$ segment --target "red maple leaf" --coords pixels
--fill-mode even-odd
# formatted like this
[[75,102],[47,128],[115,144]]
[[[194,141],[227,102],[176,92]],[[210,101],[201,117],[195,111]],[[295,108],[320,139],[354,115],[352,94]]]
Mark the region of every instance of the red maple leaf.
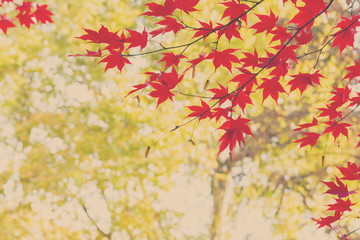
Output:
[[342,213],[346,211],[351,211],[350,207],[356,203],[352,203],[349,198],[345,201],[340,198],[339,199],[335,199],[337,203],[326,205],[330,207],[325,211],[329,211],[334,210],[336,212]]
[[245,109],[247,104],[248,104],[252,105],[253,103],[250,97],[250,92],[242,90],[240,90],[240,93],[239,91],[236,97],[236,93],[234,97],[233,97],[234,99],[233,106],[238,106],[242,109],[243,113],[245,113]]
[[20,4],[16,6],[16,9],[22,14],[30,14],[30,13],[32,10],[32,6],[33,2],[25,1],[20,5]]
[[14,24],[12,19],[10,19],[5,15],[7,14],[2,14],[4,15],[0,15],[0,28],[5,34],[7,33],[7,29],[10,28],[15,27],[15,24]]
[[248,5],[240,3],[242,1],[240,0],[230,0],[232,1],[227,1],[220,3],[227,7],[226,8],[221,19],[225,18],[226,17],[230,17],[230,19],[236,19],[243,15],[240,19],[246,23],[247,23],[247,14],[245,14],[246,11],[250,9],[250,8]]
[[212,117],[212,113],[210,108],[209,105],[202,100],[201,101],[201,106],[188,106],[188,107],[192,112],[186,117],[199,117],[199,121],[200,120],[207,118],[207,117],[211,119]]
[[238,69],[242,72],[230,80],[232,82],[237,82],[238,84],[238,88],[242,88],[246,91],[251,92],[254,85],[254,84],[257,85],[257,80],[254,74],[247,70],[243,68],[236,68]]
[[335,119],[337,117],[341,118],[342,117],[342,113],[341,111],[337,111],[337,107],[332,106],[327,104],[325,104],[326,106],[326,108],[316,108],[322,112],[319,115],[319,117],[324,117],[328,116],[329,118],[329,120]]
[[53,21],[51,17],[53,14],[52,12],[47,9],[47,5],[46,4],[40,5],[37,4],[37,7],[35,13],[34,11],[34,15],[38,22],[40,21],[41,23],[45,24],[46,22],[53,23]]
[[348,132],[347,128],[351,126],[352,126],[352,124],[346,123],[340,123],[336,121],[327,121],[329,122],[325,122],[325,124],[329,125],[322,134],[322,135],[326,133],[330,133],[331,132],[334,138],[334,142],[340,134],[341,134],[347,137],[348,139]]
[[165,5],[161,5],[156,3],[149,3],[145,4],[149,9],[151,11],[148,11],[140,15],[155,16],[164,16],[171,15],[175,9],[176,8],[175,4],[173,0],[166,0],[164,4]]
[[246,57],[239,60],[239,61],[244,63],[242,67],[246,67],[250,66],[254,69],[258,64],[258,54],[256,50],[256,48],[254,48],[254,54],[249,53],[247,52],[243,52],[243,53]]
[[300,34],[296,35],[295,38],[299,45],[304,45],[310,42],[313,38],[312,31],[309,31],[307,32],[303,30]]
[[350,99],[351,103],[349,104],[349,108],[351,106],[360,104],[360,92],[357,93],[358,96],[356,97],[354,97]]
[[332,46],[332,48],[336,46],[338,46],[341,54],[347,45],[353,47],[354,37],[354,36],[357,31],[356,32],[356,27],[360,26],[360,22],[357,21],[360,17],[360,16],[353,15],[352,19],[346,18],[342,18],[342,21],[336,25],[336,27],[342,29],[332,35],[335,36]]
[[293,76],[293,80],[289,81],[290,82],[286,85],[291,85],[290,92],[292,92],[297,89],[299,89],[301,96],[303,92],[304,92],[308,85],[313,86],[315,86],[312,84],[316,84],[320,85],[320,78],[324,78],[319,72],[319,70],[312,74],[306,73],[300,73],[296,75],[291,75],[292,78]]
[[232,96],[233,95],[228,95],[228,87],[224,87],[220,84],[218,82],[219,88],[208,89],[208,91],[215,93],[214,94],[211,100],[218,100],[219,102],[219,106],[221,106],[227,99],[231,100]]
[[286,93],[286,92],[283,87],[279,82],[279,77],[274,77],[270,79],[262,79],[265,81],[257,88],[259,89],[263,89],[263,102],[269,96],[271,96],[275,101],[277,104],[278,97],[280,92]]
[[325,192],[325,193],[335,195],[339,196],[337,197],[339,198],[343,198],[348,196],[351,194],[355,193],[355,190],[349,191],[347,185],[345,185],[336,175],[336,183],[329,181],[331,182],[320,181],[323,183],[330,189]]
[[110,55],[107,56],[98,63],[105,62],[106,62],[105,72],[108,70],[106,69],[117,67],[120,73],[125,64],[131,64],[131,62],[121,54],[121,51],[112,50],[108,50],[110,51]]
[[237,142],[241,147],[241,142],[245,143],[244,142],[244,134],[250,135],[254,136],[253,135],[249,127],[248,123],[250,120],[245,118],[241,118],[241,116],[237,116],[239,117],[235,120],[231,118],[229,118],[217,129],[222,129],[226,132],[224,134],[219,140],[221,143],[219,150],[219,154],[228,147],[229,147],[230,151],[232,152]]
[[20,13],[15,17],[17,17],[20,23],[20,25],[24,26],[28,28],[30,28],[31,24],[35,24],[33,20],[32,19],[33,15],[28,13]]
[[170,90],[168,86],[164,86],[164,85],[158,82],[152,82],[151,85],[155,90],[149,93],[149,95],[155,98],[158,98],[157,107],[163,102],[169,99],[172,101],[174,100],[172,98],[174,95]]
[[358,166],[354,163],[347,162],[347,167],[337,167],[342,174],[344,176],[340,179],[347,180],[360,180],[360,166]]
[[193,37],[191,38],[199,37],[203,37],[203,41],[204,40],[213,32],[213,28],[212,23],[210,20],[209,24],[201,21],[198,21],[202,27],[203,28],[198,28],[193,30],[196,31]]
[[269,16],[265,15],[259,15],[255,14],[259,19],[260,21],[249,28],[257,29],[256,30],[255,34],[266,31],[266,35],[267,34],[274,28],[279,17],[276,17],[274,13],[270,9],[270,14]]
[[228,40],[230,42],[233,36],[234,37],[242,40],[241,36],[240,35],[239,31],[235,22],[234,22],[229,25],[225,25],[217,23],[217,28],[222,27],[221,29],[217,31],[218,35],[218,39],[219,37],[220,39],[221,35],[225,34],[225,36]]
[[196,65],[200,63],[201,62],[206,59],[205,53],[203,53],[199,55],[199,57],[189,61],[186,61],[192,64],[192,65]]
[[144,28],[143,32],[142,33],[132,30],[126,30],[130,33],[130,37],[126,38],[125,42],[130,44],[128,48],[133,48],[139,46],[141,47],[141,51],[144,47],[146,47],[148,40],[148,34]]
[[284,43],[289,39],[290,39],[292,35],[287,30],[285,27],[283,27],[276,25],[276,29],[273,29],[270,33],[274,35],[271,41],[272,42],[277,41],[275,40],[280,40],[281,45],[282,44]]
[[161,62],[165,62],[165,68],[167,68],[172,65],[178,67],[178,65],[180,61],[180,59],[185,58],[186,58],[185,56],[181,55],[176,55],[172,52],[168,52],[170,53],[163,53],[161,54],[165,56],[157,63]]
[[221,117],[225,118],[228,118],[230,110],[231,110],[231,107],[224,108],[220,107],[216,108],[214,108],[213,111],[213,117],[215,117],[217,122]]
[[213,64],[215,67],[215,69],[222,65],[227,68],[230,72],[232,72],[231,70],[232,66],[232,62],[235,63],[239,63],[239,59],[234,55],[232,53],[238,50],[236,49],[227,49],[223,51],[212,50],[212,51],[207,57],[207,59],[213,59]]
[[311,123],[309,123],[298,125],[300,126],[292,131],[300,131],[300,130],[314,126],[316,126],[318,123],[318,121],[314,116],[313,119]]
[[330,107],[337,108],[341,106],[346,103],[346,102],[350,100],[349,96],[351,91],[347,85],[346,87],[342,88],[338,88],[334,87],[335,91],[330,92],[333,94],[333,95],[329,102],[331,102]]
[[175,4],[177,9],[179,9],[183,11],[187,14],[189,15],[189,11],[190,12],[198,11],[198,10],[194,8],[197,4],[198,4],[199,0],[175,0]]
[[355,61],[355,65],[348,67],[345,69],[349,71],[343,79],[349,78],[347,79],[351,80],[355,78],[360,76],[360,64],[359,60],[357,61]]
[[116,40],[120,40],[120,38],[117,34],[117,32],[110,32],[107,28],[102,25],[101,24],[101,28],[97,32],[93,30],[88,29],[84,29],[87,34],[85,34],[76,38],[79,38],[86,41],[87,40],[88,40],[93,43],[107,43],[109,44],[115,41]]
[[316,221],[316,224],[319,224],[318,228],[320,228],[326,226],[330,227],[331,229],[331,224],[338,220],[339,220],[342,215],[340,212],[335,212],[335,215],[333,216],[329,216],[324,218],[316,219],[312,218],[312,220]]
[[317,143],[318,139],[320,136],[320,134],[312,132],[302,132],[302,134],[306,135],[306,137],[299,139],[293,142],[296,143],[301,143],[300,146],[301,149],[303,147],[310,144],[311,148]]
[[[169,73],[162,72],[160,76],[159,77],[159,81],[162,85],[166,86],[170,89],[172,89],[176,87],[178,83],[180,83],[182,80],[184,76],[184,74],[183,74],[179,76],[175,69],[173,68],[172,67],[172,71]],[[151,76],[153,77],[154,80],[155,78],[155,76]],[[151,80],[150,82],[152,82]]]
[[[298,7],[296,8],[300,11],[287,23],[293,23],[300,27],[306,24],[318,14],[323,10],[325,9],[326,5],[326,3],[322,0],[304,0],[302,1],[306,4],[302,7]],[[305,28],[306,30],[310,30],[310,29],[313,25],[314,21],[311,21]]]
[[171,31],[176,35],[179,30],[184,29],[184,26],[176,21],[177,20],[171,17],[164,17],[164,19],[156,23],[158,25],[163,25],[164,27],[151,31],[150,34],[154,37],[160,34],[164,34]]

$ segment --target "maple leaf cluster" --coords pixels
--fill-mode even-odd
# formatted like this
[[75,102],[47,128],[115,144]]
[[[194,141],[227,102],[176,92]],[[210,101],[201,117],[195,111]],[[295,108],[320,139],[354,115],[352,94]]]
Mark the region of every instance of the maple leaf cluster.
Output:
[[[194,11],[201,11],[198,6],[200,0],[166,0],[161,3],[150,2],[145,4],[148,10],[140,15],[149,18],[155,23],[139,31],[125,29],[113,32],[102,25],[99,30],[83,29],[87,33],[77,38],[99,45],[98,51],[88,51],[84,54],[70,55],[102,58],[98,63],[106,63],[105,71],[116,67],[120,72],[129,64],[132,57],[149,54],[158,54],[159,57],[153,71],[144,73],[148,77],[144,82],[134,85],[127,95],[147,93],[151,97],[156,99],[158,107],[168,100],[173,101],[177,94],[200,98],[199,104],[187,106],[189,113],[186,117],[196,121],[214,120],[222,134],[219,140],[219,154],[227,149],[231,153],[236,146],[243,147],[247,135],[254,137],[250,125],[251,119],[246,118],[248,107],[254,105],[254,95],[261,95],[263,104],[266,101],[273,101],[277,104],[280,97],[295,93],[301,98],[305,91],[321,87],[321,82],[331,80],[319,70],[295,72],[295,67],[301,58],[310,54],[321,54],[326,46],[339,49],[340,56],[347,48],[354,48],[354,36],[358,31],[360,15],[354,12],[348,17],[340,17],[331,33],[325,38],[318,50],[304,54],[306,47],[314,38],[313,27],[320,16],[326,17],[327,11],[335,0],[312,0],[298,0],[283,0],[283,5],[294,8],[295,14],[282,22],[272,8],[264,14],[256,13],[256,9],[264,0],[255,1],[227,0],[218,3],[218,9],[224,10],[218,20],[197,20],[194,27],[187,25],[183,20],[183,14],[191,15]],[[347,73],[339,83],[333,87],[330,98],[323,107],[317,108],[319,114],[313,117],[312,122],[300,124],[294,131],[305,136],[293,142],[300,144],[300,148],[316,145],[321,136],[328,134],[333,136],[335,142],[341,135],[348,138],[349,128],[353,125],[345,120],[360,104],[360,93],[353,86],[359,83],[360,71],[360,59],[346,69]],[[334,211],[334,215],[316,220],[320,227],[327,226],[340,219],[344,212],[349,211],[353,204],[348,195],[353,194],[342,181],[357,177],[357,172],[353,174],[347,172],[356,168],[350,164],[347,168],[339,168],[344,175],[342,179],[336,178],[336,182],[323,182],[330,188],[326,193],[336,195],[335,203],[328,206],[328,211]],[[212,88],[208,88],[209,80],[204,84],[207,96],[182,93],[180,86],[184,80],[194,78],[196,67],[208,63],[215,71],[224,71],[230,74],[228,78],[221,82],[216,82]],[[234,42],[243,41],[243,37],[252,35],[267,39],[265,50],[254,47],[249,51],[241,50]],[[189,40],[181,45],[166,47],[161,42],[164,36],[170,36]],[[157,50],[146,51],[150,41],[161,45]],[[196,53],[195,45],[206,41],[210,42],[200,51]],[[255,23],[249,24],[250,15],[254,15]],[[189,54],[189,48],[194,50]],[[355,146],[360,147],[360,142]]]
[[360,180],[360,167],[353,163],[348,162],[346,167],[337,167],[340,171],[342,175],[341,179],[336,176],[336,182],[332,181],[328,182],[322,181],[329,189],[324,193],[336,196],[338,197],[334,199],[335,203],[327,205],[329,208],[325,211],[333,211],[333,215],[328,216],[326,217],[322,217],[318,219],[312,219],[319,225],[318,228],[327,226],[332,228],[332,224],[341,219],[344,213],[348,211],[348,212],[352,211],[351,206],[356,205],[350,199],[350,195],[357,192],[354,190],[349,191],[347,185],[343,182],[344,180],[351,181],[356,181]]
[[[24,1],[20,3],[16,2],[12,0],[0,0],[0,7],[5,7],[5,4],[15,4],[15,9],[14,11],[16,15],[15,18],[19,21],[20,26],[24,26],[28,28],[33,24],[40,23],[44,24],[48,22],[49,23],[53,23],[52,17],[53,13],[47,9],[47,5],[45,4],[41,5],[37,4],[36,5],[30,1]],[[6,34],[8,29],[11,28],[16,27],[15,23],[13,18],[9,18],[7,13],[3,13],[5,14],[0,15],[0,29]]]
[[[196,66],[204,62],[211,62],[215,71],[220,68],[226,68],[233,76],[225,87],[218,82],[218,87],[206,90],[212,94],[209,98],[213,102],[211,106],[202,99],[200,106],[187,106],[191,112],[188,116],[199,120],[210,119],[222,120],[223,124],[218,128],[225,131],[220,140],[220,149],[219,153],[228,147],[231,152],[236,144],[245,143],[241,134],[232,134],[239,132],[238,125],[232,123],[238,119],[242,119],[241,114],[235,114],[238,107],[244,115],[247,107],[253,104],[251,96],[261,90],[263,102],[270,96],[277,104],[280,94],[289,94],[298,90],[300,96],[310,87],[321,86],[321,79],[325,78],[318,70],[312,73],[302,72],[290,75],[291,79],[287,83],[285,79],[291,67],[297,63],[298,59],[297,51],[313,39],[312,28],[317,17],[326,12],[332,1],[328,4],[321,0],[312,1],[304,0],[303,7],[296,7],[297,0],[290,3],[299,11],[286,24],[296,26],[296,32],[292,33],[285,27],[278,23],[279,17],[270,9],[269,14],[255,14],[259,21],[248,27],[246,31],[255,30],[252,35],[263,34],[272,36],[268,46],[271,51],[266,51],[266,55],[260,56],[255,47],[252,54],[235,48],[220,49],[216,47],[208,51],[204,51],[195,58],[189,60],[184,53],[191,45],[200,40],[204,41],[213,34],[217,44],[223,36],[230,42],[234,38],[242,40],[239,29],[244,29],[243,24],[247,25],[248,16],[262,1],[250,3],[239,0],[230,0],[219,3],[225,8],[220,20],[215,25],[212,21],[206,22],[198,20],[200,27],[189,27],[174,14],[178,11],[189,15],[195,11],[200,11],[196,7],[200,0],[166,0],[161,4],[152,2],[144,5],[149,9],[141,15],[158,19],[152,30],[135,31],[127,29],[111,33],[104,25],[97,31],[85,29],[86,33],[78,38],[89,42],[104,45],[96,51],[89,51],[85,54],[76,54],[71,56],[101,57],[101,62],[106,63],[105,70],[116,67],[120,71],[130,62],[129,57],[146,54],[141,52],[147,47],[147,43],[153,38],[159,35],[172,34],[176,36],[182,31],[195,32],[192,36],[193,41],[177,47],[159,49],[149,53],[160,53],[162,57],[157,64],[164,64],[157,72],[145,73],[150,76],[144,83],[135,85],[128,95],[151,87],[150,96],[157,99],[157,106],[168,100],[172,101],[175,94],[174,88],[184,79],[187,72],[192,70],[194,75]],[[317,108],[320,112],[311,124],[303,124],[295,130],[306,136],[294,142],[300,144],[300,148],[309,145],[313,147],[321,136],[328,133],[333,135],[335,141],[341,135],[348,137],[348,129],[352,124],[343,122],[344,116],[340,108],[346,104],[348,108],[359,104],[360,93],[356,93],[358,97],[350,98],[351,89],[347,83],[345,87],[334,87],[333,95],[324,108]],[[334,27],[340,30],[331,35],[333,43],[331,47],[339,46],[340,54],[347,47],[353,47],[354,35],[359,24],[359,16],[354,14],[351,18],[344,18]],[[355,65],[347,68],[349,72],[344,78],[351,80],[359,76],[360,72],[358,61]],[[301,131],[307,128],[322,125],[326,126],[322,133]],[[184,72],[179,73],[179,65],[182,61],[187,67]],[[131,54],[129,50],[139,48],[139,54]],[[259,74],[265,71],[269,74],[265,77],[258,78]],[[181,47],[185,48],[180,53],[173,50]],[[250,131],[243,131],[247,135],[252,135]],[[317,120],[324,117],[324,121]],[[288,4],[286,0],[282,3]]]

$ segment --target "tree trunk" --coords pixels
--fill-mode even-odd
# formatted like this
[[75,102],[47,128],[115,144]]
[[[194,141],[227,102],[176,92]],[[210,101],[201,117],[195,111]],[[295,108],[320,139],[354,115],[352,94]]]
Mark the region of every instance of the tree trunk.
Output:
[[223,170],[223,167],[219,166],[215,171],[215,172],[212,176],[211,188],[211,192],[213,197],[213,219],[210,231],[211,235],[211,240],[224,240],[226,236],[225,233],[225,223],[226,225],[228,207],[233,194],[233,181],[232,177],[231,168],[227,168],[226,170]]

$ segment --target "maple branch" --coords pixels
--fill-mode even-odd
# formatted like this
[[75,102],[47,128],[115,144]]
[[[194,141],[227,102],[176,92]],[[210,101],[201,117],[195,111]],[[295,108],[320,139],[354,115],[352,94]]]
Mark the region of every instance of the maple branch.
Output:
[[345,240],[350,234],[354,233],[359,230],[360,230],[360,227],[357,228],[346,234],[345,234],[338,239],[340,240]]
[[192,97],[202,98],[207,99],[217,99],[221,97],[219,97],[215,98],[207,96],[196,95],[184,93],[180,91],[173,91],[180,94],[181,95]]
[[[186,122],[179,125],[177,125],[172,129],[169,132],[175,131],[176,130],[201,117],[217,105],[222,99],[227,97],[235,93],[236,93],[234,100],[230,109],[230,114],[232,114],[232,110],[237,97],[241,90],[254,79],[280,54],[290,43],[300,31],[322,14],[331,6],[334,1],[335,0],[331,0],[327,6],[315,16],[298,29],[292,36],[291,38],[287,40],[287,41],[281,49],[271,58],[269,60],[258,72],[240,87],[239,87],[233,91],[225,95],[218,100],[207,109],[201,114],[198,116],[191,119]],[[256,4],[251,8],[239,17],[228,23],[229,24],[230,24],[238,19],[243,15],[252,9],[263,1],[260,1],[260,2]],[[207,36],[211,33],[208,34],[204,36]]]
[[[257,2],[250,8],[238,17],[234,19],[233,19],[226,24],[222,26],[217,27],[213,29],[209,29],[210,32],[202,36],[197,39],[188,43],[175,46],[165,47],[163,48],[165,49],[159,49],[151,51],[140,53],[135,54],[121,55],[124,57],[130,57],[139,56],[156,53],[161,52],[167,50],[180,48],[184,47],[188,47],[201,40],[205,38],[215,32],[222,29],[223,28],[225,28],[242,17],[246,15],[247,13],[251,11],[257,6],[261,3],[265,1],[266,0],[262,0],[258,2]],[[199,28],[199,30],[203,30],[205,29]]]
[[[333,39],[340,34],[347,31],[348,29],[360,19],[360,15],[359,17],[345,28],[338,32],[332,35],[332,37],[320,48],[311,52],[307,53],[305,53],[301,56],[297,57],[297,59],[299,59],[311,54],[313,54],[319,52],[320,52],[318,59],[319,59],[320,56],[324,48],[328,45],[329,45],[330,41],[331,43]],[[317,61],[318,63],[318,60]]]
[[[287,40],[287,41],[277,53],[272,57],[269,60],[258,72],[240,87],[228,94],[229,95],[233,94],[233,93],[237,92],[234,99],[232,103],[231,110],[231,114],[235,102],[241,90],[254,79],[281,53],[290,43],[300,31],[313,21],[327,10],[331,5],[334,1],[335,0],[331,0],[328,5],[324,9],[298,29],[292,36],[291,38]],[[218,103],[220,101],[219,99]]]
[[99,233],[108,239],[111,240],[111,232],[107,234],[108,233],[103,232],[92,217],[90,215],[88,212],[88,210],[85,206],[84,204],[80,203],[79,203],[90,220],[96,227]]

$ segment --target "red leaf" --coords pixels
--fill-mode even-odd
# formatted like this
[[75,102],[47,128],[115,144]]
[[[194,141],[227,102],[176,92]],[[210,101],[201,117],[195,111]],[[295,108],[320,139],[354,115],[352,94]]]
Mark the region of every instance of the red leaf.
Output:
[[329,216],[324,218],[316,219],[312,218],[312,220],[316,221],[317,224],[319,224],[318,228],[320,228],[326,226],[330,227],[331,229],[331,224],[336,221],[339,220],[342,215],[341,213],[337,212],[336,211],[334,216]]
[[336,176],[335,175],[337,184],[333,182],[329,182],[321,181],[323,183],[330,189],[325,192],[325,193],[335,195],[339,196],[337,197],[339,198],[343,198],[348,196],[351,194],[355,193],[355,191],[348,191],[347,185],[346,185]]
[[210,34],[211,33],[213,32],[213,28],[211,20],[208,25],[207,23],[201,21],[197,21],[201,24],[202,28],[194,29],[194,31],[196,31],[193,37],[191,38],[199,37],[203,37],[203,40],[205,40]]
[[20,23],[20,25],[25,26],[29,29],[31,24],[35,24],[33,20],[32,19],[33,15],[27,14],[29,13],[25,13],[23,14],[19,13],[16,17],[17,17]]
[[207,118],[207,117],[211,119],[212,117],[212,113],[210,108],[209,105],[202,100],[201,101],[201,106],[188,106],[188,107],[192,112],[186,117],[199,117],[199,120]]
[[42,23],[45,24],[46,22],[53,23],[53,19],[52,21],[51,17],[53,14],[52,12],[47,9],[47,5],[46,4],[40,5],[37,4],[37,8],[35,12],[34,13],[35,18]]
[[330,207],[325,211],[329,211],[334,210],[336,212],[342,213],[346,211],[351,211],[350,207],[356,203],[352,203],[349,198],[345,201],[340,198],[339,199],[335,199],[337,203],[326,205]]
[[[236,22],[234,22],[229,25],[225,27],[224,27],[216,32],[218,33],[218,37],[219,39],[221,35],[225,34],[225,36],[228,40],[230,42],[233,36],[234,37],[242,40],[241,36],[240,35],[239,30],[237,28]],[[221,27],[225,25],[223,25],[218,23],[217,25],[219,25],[216,27]]]
[[310,145],[312,147],[317,143],[318,139],[320,136],[320,134],[312,132],[303,132],[301,133],[307,136],[303,138],[298,140],[294,141],[294,143],[301,143],[300,146],[300,148],[305,147],[303,146]]
[[336,108],[338,107],[334,107],[330,105],[328,105],[326,103],[326,108],[316,108],[321,111],[321,115],[320,113],[319,117],[324,117],[328,116],[329,118],[329,120],[334,119],[337,117],[341,118],[342,117],[342,113],[341,111],[337,111]]
[[21,14],[31,15],[30,14],[30,13],[32,10],[32,6],[33,2],[25,1],[20,5],[17,5],[16,8],[20,13]]
[[349,102],[349,97],[351,90],[347,85],[346,87],[342,88],[338,88],[334,87],[335,91],[331,92],[334,96],[329,100],[331,102],[330,106],[333,108],[337,108],[341,106],[347,102],[348,100]]
[[329,122],[325,122],[325,124],[329,125],[322,134],[322,135],[326,133],[330,133],[331,132],[334,138],[334,142],[340,134],[340,133],[348,138],[348,132],[347,128],[351,126],[352,126],[352,124],[346,123],[341,123],[334,121],[327,121]]
[[314,83],[320,85],[320,78],[324,78],[319,72],[319,70],[312,74],[306,73],[300,73],[296,75],[292,75],[290,76],[294,78],[286,85],[291,85],[290,92],[292,92],[297,89],[299,89],[301,96],[303,92],[304,92],[308,85],[313,86]]
[[310,42],[313,38],[312,31],[307,31],[309,32],[303,31],[301,31],[301,33],[295,36],[295,38],[299,45],[304,45]]
[[219,108],[214,108],[213,111],[213,117],[217,118],[216,119],[217,122],[221,117],[228,118],[229,114],[231,108],[230,107],[226,108],[218,107]]
[[238,50],[236,49],[226,49],[226,50],[219,52],[221,51],[212,50],[212,51],[207,57],[207,59],[213,59],[213,64],[215,67],[215,69],[222,65],[225,67],[231,72],[232,64],[232,62],[237,63],[239,62],[239,60],[236,56],[232,54],[234,52]]
[[247,123],[251,120],[245,118],[241,118],[241,116],[239,116],[236,120],[229,118],[225,121],[223,125],[218,128],[218,129],[222,129],[225,131],[224,135],[220,138],[219,142],[221,142],[221,143],[218,155],[219,154],[228,147],[229,147],[230,151],[232,152],[237,142],[241,147],[241,142],[245,143],[244,142],[244,134],[250,135],[254,136],[253,135]]
[[154,37],[160,34],[164,34],[171,31],[176,35],[178,31],[179,31],[184,28],[183,25],[177,22],[176,19],[169,17],[164,17],[164,19],[156,23],[158,25],[163,25],[164,27],[151,31],[150,34]]
[[276,25],[276,29],[271,31],[270,33],[274,35],[271,41],[272,42],[277,41],[275,40],[280,40],[281,45],[282,44],[286,42],[287,40],[291,38],[292,34],[286,31],[288,30],[284,27],[283,27]]
[[156,3],[149,3],[145,4],[149,9],[151,11],[148,11],[140,15],[155,16],[164,16],[171,15],[175,9],[175,4],[173,0],[166,0],[164,4],[165,5],[161,5]]
[[360,180],[360,166],[358,166],[354,163],[347,162],[347,167],[336,167],[339,169],[343,176],[341,179],[346,180]]
[[270,14],[269,16],[265,15],[259,15],[255,14],[259,19],[260,21],[249,28],[257,29],[256,30],[255,34],[266,31],[266,35],[267,34],[274,28],[279,17],[276,17],[274,13],[270,9]]
[[149,93],[149,95],[155,98],[158,98],[157,107],[163,102],[169,99],[172,101],[174,100],[172,98],[174,95],[170,90],[168,86],[165,86],[160,83],[156,82],[154,82],[150,84],[155,90]]
[[300,131],[300,130],[314,126],[316,126],[318,124],[318,120],[314,117],[313,118],[312,123],[308,123],[299,125],[300,126],[292,131]]
[[[304,0],[302,1],[306,4],[302,7],[298,7],[296,8],[300,11],[287,23],[292,23],[297,24],[298,28],[304,25],[318,14],[323,10],[325,9],[326,5],[326,3],[322,0]],[[310,22],[304,29],[309,30],[313,25],[314,21]]]
[[277,103],[279,92],[281,92],[286,93],[283,87],[279,82],[279,77],[274,77],[270,79],[262,79],[265,81],[257,88],[259,89],[263,89],[263,101],[270,95],[276,102]]
[[254,84],[257,85],[257,79],[256,79],[254,74],[253,74],[249,71],[245,69],[238,68],[242,73],[239,74],[230,80],[232,82],[238,82],[238,88],[242,88],[246,91],[251,92],[254,85]]
[[211,100],[219,100],[219,106],[221,106],[227,99],[231,100],[232,96],[230,95],[228,95],[228,87],[224,87],[220,84],[218,82],[218,84],[220,88],[215,88],[207,90],[214,93],[214,94]]
[[336,25],[336,27],[342,29],[332,35],[335,36],[332,46],[332,48],[336,46],[338,46],[341,54],[347,45],[353,47],[354,37],[354,36],[356,32],[356,27],[360,26],[360,22],[357,21],[360,17],[360,16],[353,15],[352,19],[344,18],[342,18],[342,21]]
[[194,59],[190,61],[187,62],[189,62],[193,65],[197,65],[198,64],[204,60],[206,59],[205,54],[206,53],[201,53],[203,54],[199,55],[199,57]]
[[239,3],[242,1],[238,0],[230,0],[232,1],[227,1],[220,3],[223,4],[225,7],[226,5],[226,8],[223,14],[221,19],[222,19],[226,17],[230,17],[230,19],[237,19],[239,16],[243,15],[240,19],[246,23],[247,23],[247,15],[243,13],[247,12],[246,11],[250,9],[250,8],[248,5]]
[[199,0],[175,0],[175,4],[177,9],[181,9],[183,11],[187,14],[189,14],[189,12],[198,11],[198,10],[194,8],[197,4],[198,4]]
[[[236,99],[235,99],[233,104],[234,106],[238,106],[242,109],[243,113],[244,113],[247,104],[253,105],[251,98],[249,97],[250,93],[250,92],[242,90],[240,90],[240,91],[237,95]],[[235,98],[235,97],[236,96],[232,97]]]
[[0,28],[5,34],[7,33],[7,29],[10,28],[15,27],[15,24],[14,24],[12,19],[10,19],[5,15],[7,14],[2,14],[4,15],[0,15]]
[[351,80],[355,78],[360,76],[360,63],[359,61],[355,61],[355,65],[348,67],[345,69],[349,71],[343,79],[349,78],[347,79]]
[[242,68],[250,66],[254,69],[258,64],[258,54],[256,50],[256,48],[254,48],[254,54],[249,53],[247,52],[243,52],[243,54],[247,57],[240,59],[241,60],[239,61],[244,63],[242,67],[244,67]]
[[358,96],[356,97],[354,97],[350,99],[351,103],[349,104],[349,108],[351,106],[360,104],[360,92],[357,93]]
[[126,38],[125,42],[130,44],[128,48],[133,48],[139,46],[141,47],[141,51],[144,47],[146,47],[148,40],[148,34],[144,28],[143,32],[141,33],[136,31],[130,30],[127,29],[127,30],[130,34],[130,37]]
[[125,64],[131,64],[131,63],[127,58],[123,57],[123,56],[120,51],[110,50],[110,55],[107,56],[98,63],[105,62],[106,62],[105,72],[108,70],[106,69],[117,67],[120,73]]
[[172,65],[178,67],[178,65],[180,61],[180,59],[185,58],[186,58],[185,56],[181,55],[176,55],[172,52],[168,52],[170,53],[163,53],[161,54],[165,56],[157,63],[161,62],[165,62],[165,68],[167,68]]
[[116,40],[119,40],[120,38],[117,34],[117,32],[110,32],[107,28],[102,25],[98,32],[88,29],[83,29],[85,30],[87,34],[81,36],[76,38],[79,38],[86,41],[86,40],[90,40],[90,42],[95,43],[107,43],[109,44]]

